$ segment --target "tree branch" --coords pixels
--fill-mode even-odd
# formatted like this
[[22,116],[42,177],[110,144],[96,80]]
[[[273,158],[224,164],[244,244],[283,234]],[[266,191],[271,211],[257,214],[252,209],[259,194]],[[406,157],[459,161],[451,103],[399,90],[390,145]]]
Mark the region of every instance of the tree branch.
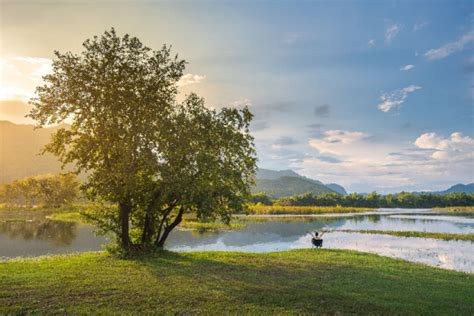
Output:
[[170,232],[181,222],[183,217],[184,211],[185,210],[183,206],[181,206],[175,219],[169,226],[165,227],[163,234],[156,245],[161,248],[162,247],[163,247],[166,240]]

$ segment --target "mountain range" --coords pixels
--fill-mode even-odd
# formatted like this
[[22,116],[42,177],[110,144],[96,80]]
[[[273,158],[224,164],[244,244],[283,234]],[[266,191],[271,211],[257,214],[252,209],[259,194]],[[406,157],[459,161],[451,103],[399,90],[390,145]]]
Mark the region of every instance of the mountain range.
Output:
[[459,193],[474,193],[474,183],[469,183],[471,184],[458,184],[454,185],[447,189],[442,191],[421,192],[414,192],[419,194],[422,193],[427,193],[440,194]]

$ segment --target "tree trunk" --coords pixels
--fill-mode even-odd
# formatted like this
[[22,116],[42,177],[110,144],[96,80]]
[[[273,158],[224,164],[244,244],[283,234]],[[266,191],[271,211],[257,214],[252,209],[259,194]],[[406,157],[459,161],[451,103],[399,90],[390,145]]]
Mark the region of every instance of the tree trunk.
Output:
[[123,249],[128,250],[129,250],[131,245],[130,241],[129,230],[129,222],[132,205],[130,200],[126,200],[119,203],[119,218],[121,227],[120,234],[120,241]]
[[156,247],[163,248],[165,242],[168,237],[169,233],[182,221],[182,219],[184,212],[184,208],[180,207],[179,211],[174,221],[169,226],[165,227],[165,229],[161,237],[159,235],[156,242]]
[[153,221],[153,216],[152,214],[157,207],[157,203],[159,200],[161,194],[161,190],[157,190],[153,195],[153,197],[145,212],[145,219],[144,223],[142,236],[141,240],[142,246],[147,246],[152,243],[151,242],[153,236],[155,232],[155,229]]
[[152,236],[153,236],[153,227],[152,218],[151,214],[147,212],[145,216],[144,227],[143,225],[142,241],[142,245],[146,245],[150,244]]

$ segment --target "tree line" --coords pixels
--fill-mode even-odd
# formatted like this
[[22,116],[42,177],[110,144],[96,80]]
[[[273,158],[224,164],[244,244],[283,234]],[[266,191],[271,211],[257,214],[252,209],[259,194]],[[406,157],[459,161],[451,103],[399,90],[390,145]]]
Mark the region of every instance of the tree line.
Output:
[[50,174],[28,177],[5,184],[0,187],[0,202],[12,207],[60,207],[69,204],[79,197],[79,182],[75,174],[70,173],[66,174]]
[[336,193],[329,193],[317,195],[309,193],[287,197],[276,200],[272,200],[264,193],[257,193],[251,196],[251,203],[260,203],[266,205],[297,206],[337,206],[358,207],[381,208],[427,208],[438,207],[461,206],[474,206],[474,194],[460,193],[438,194],[425,193],[419,194],[405,192],[383,195],[374,192],[367,195],[352,193],[347,195],[343,195]]

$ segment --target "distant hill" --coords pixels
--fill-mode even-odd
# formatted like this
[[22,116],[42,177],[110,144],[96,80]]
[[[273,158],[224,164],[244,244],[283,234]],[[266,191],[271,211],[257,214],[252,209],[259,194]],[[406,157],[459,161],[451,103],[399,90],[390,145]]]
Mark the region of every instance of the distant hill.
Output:
[[312,180],[301,177],[284,176],[276,179],[257,179],[256,183],[256,187],[253,188],[252,192],[264,192],[273,198],[277,198],[286,197],[294,195],[308,193],[319,194],[335,192],[322,184],[317,183]]
[[445,190],[439,191],[416,191],[411,193],[418,194],[430,194],[428,193],[435,194],[439,194],[460,193],[465,193],[469,194],[470,193],[474,193],[474,183],[469,183],[471,184],[456,184]]
[[336,192],[342,194],[348,194],[343,187],[337,184],[330,184],[326,185],[319,181],[305,177],[292,170],[282,170],[278,171],[259,168],[257,172],[257,184],[255,188],[253,188],[253,192],[264,192],[273,197],[274,198],[286,197],[291,195],[308,193],[319,194],[332,192]]
[[338,193],[343,195],[347,195],[347,193],[344,187],[340,185],[333,183],[329,183],[331,184],[325,184],[325,186],[334,191]]
[[448,189],[443,191],[433,192],[436,193],[440,194],[457,193],[474,193],[474,183],[469,183],[471,184],[457,184],[452,186]]
[[16,179],[34,175],[61,172],[61,165],[52,154],[38,155],[43,146],[49,142],[51,134],[59,128],[57,127],[38,129],[34,130],[34,125],[23,125],[17,124],[7,121],[0,121],[0,183],[6,183]]
[[278,171],[274,170],[259,168],[256,175],[257,179],[275,180],[281,177],[286,177],[284,176],[291,177],[302,177],[302,176],[292,170],[282,170]]
[[305,179],[314,182],[314,183],[323,184],[323,183],[317,180],[311,179],[301,175],[292,170],[289,169],[285,170],[279,170],[279,171],[267,169],[259,168],[257,171],[256,179],[261,179],[274,180],[283,177],[296,177]]

